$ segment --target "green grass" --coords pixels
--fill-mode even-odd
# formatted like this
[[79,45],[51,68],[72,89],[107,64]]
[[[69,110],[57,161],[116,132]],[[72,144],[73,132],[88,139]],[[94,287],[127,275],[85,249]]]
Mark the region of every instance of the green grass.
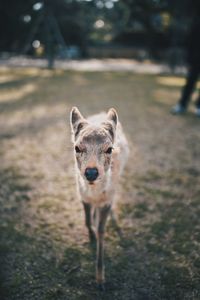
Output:
[[[1,68],[0,73],[0,137],[1,141],[0,188],[0,298],[6,300],[48,300],[52,299],[89,300],[99,299],[136,300],[196,300],[200,298],[199,278],[200,274],[200,218],[199,185],[200,167],[198,163],[200,138],[199,131],[200,122],[192,113],[192,107],[184,117],[174,117],[169,114],[170,107],[176,102],[180,94],[181,77],[138,75],[127,72],[85,72],[55,71],[35,69],[17,69]],[[89,244],[84,222],[82,206],[76,194],[69,122],[69,111],[75,104],[86,116],[115,106],[118,111],[120,120],[129,139],[131,151],[129,162],[121,182],[116,211],[123,236],[121,239],[110,222],[108,222],[105,259],[107,280],[105,293],[99,292],[96,288],[94,276],[95,251]]]

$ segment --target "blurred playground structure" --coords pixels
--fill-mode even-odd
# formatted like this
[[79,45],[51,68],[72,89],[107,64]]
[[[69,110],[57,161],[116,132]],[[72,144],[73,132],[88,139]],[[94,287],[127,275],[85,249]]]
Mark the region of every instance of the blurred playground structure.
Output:
[[185,54],[186,38],[192,21],[195,17],[199,17],[200,6],[197,0],[192,1],[186,0],[181,1],[177,0],[173,1],[173,3],[169,0],[146,0],[142,1],[134,0],[130,1],[126,0],[84,0],[80,1],[62,0],[55,1],[51,0],[29,0],[27,1],[21,0],[14,2],[10,0],[6,1],[2,1],[0,8],[0,34],[1,38],[0,45],[0,50],[1,56],[26,55],[37,58],[46,58],[48,61],[48,68],[53,67],[55,59],[60,59],[65,60],[87,58],[119,58],[136,59],[140,61],[151,60],[168,63],[172,67],[185,64]]

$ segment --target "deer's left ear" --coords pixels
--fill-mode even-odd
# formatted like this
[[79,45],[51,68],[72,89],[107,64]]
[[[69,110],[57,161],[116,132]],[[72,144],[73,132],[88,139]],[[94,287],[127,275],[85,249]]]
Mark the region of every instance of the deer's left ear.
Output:
[[107,118],[109,122],[110,120],[114,126],[115,130],[117,125],[118,120],[118,116],[116,110],[114,108],[110,108],[107,114]]
[[116,129],[117,125],[118,119],[117,113],[115,109],[111,108],[111,110],[110,108],[107,114],[107,119],[103,124],[105,130],[106,128],[106,130],[110,135],[113,142],[114,142],[115,138]]

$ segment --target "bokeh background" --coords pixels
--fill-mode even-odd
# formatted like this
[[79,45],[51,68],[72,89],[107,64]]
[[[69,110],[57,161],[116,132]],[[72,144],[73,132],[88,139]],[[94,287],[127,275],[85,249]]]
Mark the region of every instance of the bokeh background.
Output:
[[186,44],[186,37],[191,24],[195,17],[199,17],[199,1],[177,0],[172,1],[168,0],[81,0],[77,1],[67,0],[59,0],[55,1],[51,0],[37,1],[32,0],[4,1],[2,0],[0,6],[0,33],[1,37],[0,46],[0,50],[3,57],[11,54],[27,54],[36,57],[53,56],[61,59],[72,58],[96,57],[100,58],[104,57],[119,58],[123,57],[130,58],[136,58],[140,60],[150,59],[163,60],[175,64],[184,64],[184,47]]
[[[95,1],[67,0],[48,1],[18,0],[1,0],[0,5],[0,215],[0,300],[40,300],[49,299],[92,300],[96,299],[141,300],[200,300],[200,222],[199,218],[200,208],[200,120],[194,114],[193,102],[198,95],[199,83],[195,87],[187,114],[180,116],[172,116],[169,111],[180,97],[187,70],[188,35],[193,21],[199,18],[199,1],[131,0],[99,0]],[[115,212],[123,234],[123,239],[110,220],[107,227],[105,260],[106,264],[106,293],[96,290],[94,275],[95,254],[89,245],[81,201],[76,195],[75,175],[69,118],[70,109],[76,104],[84,116],[107,110],[115,106],[129,142],[130,157],[119,187],[115,207]]]

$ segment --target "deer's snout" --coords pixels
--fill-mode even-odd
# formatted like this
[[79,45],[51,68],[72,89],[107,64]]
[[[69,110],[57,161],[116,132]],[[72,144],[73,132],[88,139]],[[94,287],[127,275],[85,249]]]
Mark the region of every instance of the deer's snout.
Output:
[[96,168],[86,168],[85,172],[85,176],[87,180],[91,182],[96,180],[99,174],[98,169]]

